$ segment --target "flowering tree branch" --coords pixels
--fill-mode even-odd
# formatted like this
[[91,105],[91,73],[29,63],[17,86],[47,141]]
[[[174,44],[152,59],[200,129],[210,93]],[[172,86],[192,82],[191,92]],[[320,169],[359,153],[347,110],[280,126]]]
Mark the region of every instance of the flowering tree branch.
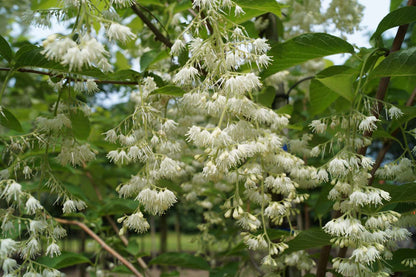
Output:
[[[380,115],[380,111],[382,108],[382,101],[385,97],[390,80],[390,77],[385,77],[380,80],[378,88],[376,95],[377,104],[373,110],[373,115],[378,119]],[[324,277],[327,270],[327,264],[329,259],[329,255],[331,248],[331,244],[326,246],[322,247],[319,261],[317,267],[317,277]],[[399,27],[393,42],[391,49],[387,55],[400,50],[402,44],[404,40],[409,24],[406,24]],[[365,146],[358,150],[358,154],[365,155],[367,147]],[[408,0],[407,6],[416,6],[416,0]],[[340,256],[344,256],[346,252],[346,249],[341,248],[339,252]],[[373,136],[371,131],[364,132],[364,136],[369,137]],[[341,215],[338,211],[333,218],[339,217]]]
[[[53,73],[37,70],[25,68],[20,68],[16,70],[15,71],[23,73],[32,73],[40,75],[50,76],[53,77],[59,77],[57,78],[64,77],[62,74],[57,75]],[[93,81],[98,84],[106,84],[127,85],[136,85],[139,83],[136,81],[126,81],[108,80],[104,80],[94,79]],[[80,82],[87,81],[87,79],[79,79],[75,78],[65,77],[67,80],[72,81]],[[14,71],[12,70],[14,69],[1,67],[0,71]]]
[[173,44],[169,39],[169,38],[162,34],[158,28],[149,20],[136,4],[133,4],[131,7],[135,14],[140,17],[140,18],[149,28],[155,35],[156,36],[156,40],[158,40],[163,43],[166,47],[171,48]]
[[89,235],[96,241],[108,252],[126,266],[135,276],[139,277],[143,277],[143,275],[128,261],[116,251],[108,245],[96,234],[87,226],[83,223],[78,221],[58,218],[54,218],[54,220],[60,223],[64,224],[75,225],[79,227]]
[[[380,166],[386,154],[392,145],[393,144],[393,140],[392,139],[388,139],[383,143],[383,147],[380,150],[378,154],[374,165],[371,174],[372,176],[369,181],[369,184],[372,184],[373,181],[375,176],[375,173]],[[406,106],[412,106],[414,102],[416,95],[416,88],[415,88],[412,93],[407,102],[406,101]],[[394,137],[399,133],[400,129],[401,128],[396,128],[391,135]]]

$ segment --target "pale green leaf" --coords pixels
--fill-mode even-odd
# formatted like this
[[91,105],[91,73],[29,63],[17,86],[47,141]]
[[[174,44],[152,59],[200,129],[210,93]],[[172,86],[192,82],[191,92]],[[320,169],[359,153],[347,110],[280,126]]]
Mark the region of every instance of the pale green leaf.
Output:
[[301,232],[292,240],[288,242],[289,248],[284,253],[289,253],[301,250],[316,248],[331,244],[330,242],[331,236],[326,233],[321,229],[313,228]]
[[291,39],[283,43],[275,44],[268,53],[270,55],[274,57],[272,63],[262,74],[263,79],[277,72],[305,62],[312,59],[319,58],[335,54],[344,53],[353,53],[354,49],[352,45],[340,38],[323,33],[307,33],[309,34],[304,34]]
[[186,92],[182,89],[176,86],[172,85],[168,85],[157,89],[151,92],[153,93],[150,94],[162,94],[177,97],[183,96],[185,93]]
[[258,10],[264,13],[268,13],[269,12],[273,13],[278,16],[281,16],[281,5],[275,0],[234,0],[234,2],[245,10],[244,8],[246,8]]
[[358,74],[355,70],[349,67],[343,66],[332,66],[322,71],[316,76],[318,81],[319,81],[330,89],[346,99],[352,103],[354,96],[354,89],[353,85],[356,78]]

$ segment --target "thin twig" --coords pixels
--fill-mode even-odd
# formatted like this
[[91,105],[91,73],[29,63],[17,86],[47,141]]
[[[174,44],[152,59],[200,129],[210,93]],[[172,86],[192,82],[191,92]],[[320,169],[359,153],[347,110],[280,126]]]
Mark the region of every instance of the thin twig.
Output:
[[[392,145],[393,144],[393,140],[392,139],[388,139],[383,143],[383,147],[380,150],[378,154],[374,165],[372,169],[371,174],[372,175],[368,183],[369,183],[370,186],[373,182],[375,177],[375,173],[380,166],[385,156]],[[406,103],[406,106],[412,106],[414,102],[416,95],[416,86],[411,95]],[[400,128],[398,128],[392,132],[391,136],[394,137],[400,132]]]
[[[64,78],[68,80],[68,81],[83,82],[88,80],[86,79],[80,79],[76,78],[64,77],[64,75],[50,72],[48,72],[37,70],[25,68],[20,68],[15,70],[15,71],[25,73],[33,73],[35,74],[49,76],[59,78]],[[106,80],[102,80],[94,79],[93,81],[98,84],[107,84],[128,85],[136,85],[139,83],[136,81],[126,81]],[[0,71],[11,71],[14,69],[1,67]]]
[[156,40],[158,40],[163,43],[166,47],[171,48],[173,44],[169,39],[169,38],[162,34],[159,30],[145,15],[136,4],[133,4],[131,7],[133,11],[136,15],[140,17],[140,18],[149,28],[155,35]]
[[54,220],[60,223],[64,224],[75,225],[79,227],[89,235],[96,241],[100,244],[102,248],[103,248],[127,267],[135,276],[139,277],[143,277],[143,275],[128,261],[116,251],[108,245],[96,234],[87,226],[83,223],[78,221],[58,218],[54,218]]

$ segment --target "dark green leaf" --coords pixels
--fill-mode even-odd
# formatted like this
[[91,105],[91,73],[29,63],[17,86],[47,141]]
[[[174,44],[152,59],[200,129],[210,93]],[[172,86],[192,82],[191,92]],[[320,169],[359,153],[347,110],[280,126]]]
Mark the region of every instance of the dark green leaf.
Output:
[[184,268],[189,268],[205,270],[209,270],[210,267],[207,261],[201,257],[192,255],[187,253],[181,253],[176,252],[172,253],[165,253],[158,256],[152,259],[149,263],[149,265],[157,265],[176,266]]
[[331,237],[327,234],[321,229],[307,229],[309,230],[302,231],[292,240],[288,242],[289,248],[284,253],[289,253],[293,252],[312,248],[316,248],[331,244],[330,241]]
[[407,202],[416,202],[416,187],[415,183],[411,183],[407,184],[400,185],[384,184],[376,184],[375,187],[379,188],[388,192],[390,193],[391,199],[388,203]]
[[408,49],[395,52],[391,54],[387,57],[370,73],[370,77],[375,78],[390,76],[416,76],[416,46]]
[[38,263],[43,264],[49,267],[57,269],[66,268],[74,265],[87,263],[91,263],[89,259],[83,255],[71,252],[61,252],[63,253],[59,256],[53,257],[53,258],[46,256],[40,257],[37,261]]
[[340,38],[323,33],[308,33],[296,37],[283,43],[274,45],[271,49],[268,54],[273,56],[272,64],[261,74],[263,78],[267,77],[275,73],[280,71],[302,63],[312,59],[324,57],[330,55],[342,53],[354,53],[354,49],[352,45]]
[[20,123],[16,117],[7,109],[3,107],[0,106],[0,124],[5,127],[11,129],[18,131],[22,131],[22,128]]
[[279,3],[278,5],[278,2],[274,0],[260,0],[262,1],[254,0],[234,0],[235,3],[243,8],[248,8],[258,10],[264,12],[262,13],[266,13],[270,12],[273,13],[278,16],[281,16],[281,7]]
[[26,66],[31,66],[52,69],[62,70],[65,68],[57,62],[48,60],[41,54],[42,48],[30,44],[26,44],[19,49],[16,54],[16,62],[15,67],[18,68]]
[[[406,259],[416,259],[416,249],[403,248],[393,252],[393,259],[387,263],[391,266],[393,272],[403,272],[412,270],[412,271],[416,270],[402,264],[401,262]],[[413,275],[407,275],[410,276],[415,276]]]
[[379,24],[374,34],[372,35],[371,40],[376,39],[385,31],[391,28],[410,23],[416,21],[416,7],[414,6],[408,6],[393,11],[391,12],[382,19]]
[[257,102],[267,107],[271,108],[274,100],[276,96],[276,92],[275,88],[271,86],[268,86],[264,88],[257,97]]
[[330,190],[331,190],[333,186],[327,183],[326,183],[324,184],[323,184],[317,200],[312,211],[315,213],[317,218],[321,218],[329,213],[332,209],[334,202],[329,200],[328,198],[328,194]]
[[168,85],[157,89],[151,92],[153,93],[150,94],[162,94],[177,97],[183,96],[185,93],[186,92],[182,89],[176,86],[172,85]]
[[78,111],[70,115],[71,125],[72,123],[72,128],[74,136],[78,139],[84,140],[87,139],[90,133],[90,122],[88,117],[81,111]]
[[320,82],[315,79],[311,81],[310,88],[310,107],[309,111],[312,116],[319,114],[323,112],[334,102],[339,98],[339,94],[338,94]]
[[330,89],[346,99],[352,103],[354,96],[354,89],[353,84],[358,74],[355,70],[349,67],[345,66],[333,66],[325,69],[316,75],[318,81],[319,81]]
[[102,215],[127,214],[133,213],[137,208],[138,204],[136,201],[128,199],[118,199],[108,198],[108,201],[105,202],[105,204],[100,206],[99,209],[98,213]]
[[0,34],[0,56],[1,56],[7,60],[9,62],[11,61],[13,57],[13,53],[11,48],[6,40]]
[[237,272],[239,268],[239,263],[237,262],[231,262],[224,265],[222,266],[214,269],[210,271],[210,273],[209,277],[226,277],[237,276]]

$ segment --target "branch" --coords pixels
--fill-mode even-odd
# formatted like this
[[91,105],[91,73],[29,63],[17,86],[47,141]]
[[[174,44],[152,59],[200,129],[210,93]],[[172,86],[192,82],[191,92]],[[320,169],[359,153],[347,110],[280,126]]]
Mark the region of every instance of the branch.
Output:
[[[378,101],[373,111],[373,115],[378,119],[380,116],[380,112],[383,106],[382,101],[385,97],[390,80],[390,77],[384,77],[380,80],[378,89],[376,93],[376,100]],[[406,24],[399,27],[395,37],[390,51],[387,55],[395,52],[400,50],[402,44],[409,26],[409,24]],[[407,6],[416,6],[416,0],[408,0]],[[365,155],[367,147],[362,147],[358,152],[358,154]],[[373,132],[367,132],[363,135],[366,137],[371,137]]]
[[78,221],[58,218],[54,218],[54,220],[60,223],[64,224],[75,225],[79,227],[83,230],[95,240],[108,252],[126,266],[135,276],[139,277],[143,277],[143,276],[133,265],[117,252],[103,241],[100,237],[96,234],[87,226],[83,223]]
[[[56,74],[50,72],[46,72],[38,70],[31,69],[25,68],[20,68],[14,71],[25,73],[32,73],[40,75],[44,75],[54,77],[61,78],[65,78],[70,81],[74,81],[78,82],[87,81],[87,79],[79,79],[75,78],[65,77],[61,74],[56,75]],[[136,85],[139,83],[136,81],[126,81],[106,80],[102,80],[94,79],[93,81],[98,84],[108,84],[129,85]],[[14,69],[9,68],[5,68],[1,67],[0,71],[11,71]]]
[[162,34],[159,30],[145,15],[136,4],[133,4],[131,7],[135,14],[140,17],[140,18],[149,28],[155,35],[156,36],[155,39],[158,40],[163,43],[166,47],[171,48],[173,44],[169,39],[169,38]]
[[[382,107],[382,101],[385,97],[390,80],[390,77],[385,77],[380,80],[378,89],[376,94],[376,98],[378,101],[374,110],[373,111],[373,115],[378,119],[380,115],[380,111]],[[317,272],[316,277],[324,277],[326,272],[327,265],[331,248],[331,245],[327,245],[322,248],[317,268]],[[394,39],[392,47],[389,54],[397,51],[400,49],[407,31],[409,24],[401,25],[398,30]],[[363,147],[358,150],[358,154],[365,155],[367,147]],[[408,0],[408,6],[416,6],[416,0]],[[372,132],[367,132],[363,135],[367,137],[372,137]],[[343,255],[344,249],[339,251]]]
[[[128,246],[129,241],[128,240],[125,235],[120,235],[119,229],[117,225],[113,219],[109,215],[105,215],[105,217],[112,227],[116,234],[118,234],[118,235],[125,246]],[[83,167],[85,171],[85,174],[93,186],[95,191],[96,191],[97,197],[99,201],[102,201],[103,199],[102,195],[94,181],[92,174],[87,170],[86,169],[86,165],[87,164],[83,163]],[[140,256],[137,260],[139,264],[145,271],[146,275],[151,275],[148,271],[148,267],[147,265],[141,257]]]
[[[393,140],[392,139],[388,139],[383,143],[383,147],[380,150],[378,154],[374,165],[371,172],[371,177],[369,181],[369,185],[371,185],[374,180],[375,176],[375,173],[380,166],[385,156],[392,145],[393,144]],[[411,95],[406,103],[406,106],[412,106],[414,102],[416,95],[416,86]],[[399,133],[400,129],[401,128],[397,128],[397,129],[393,131],[391,135],[394,137]]]

